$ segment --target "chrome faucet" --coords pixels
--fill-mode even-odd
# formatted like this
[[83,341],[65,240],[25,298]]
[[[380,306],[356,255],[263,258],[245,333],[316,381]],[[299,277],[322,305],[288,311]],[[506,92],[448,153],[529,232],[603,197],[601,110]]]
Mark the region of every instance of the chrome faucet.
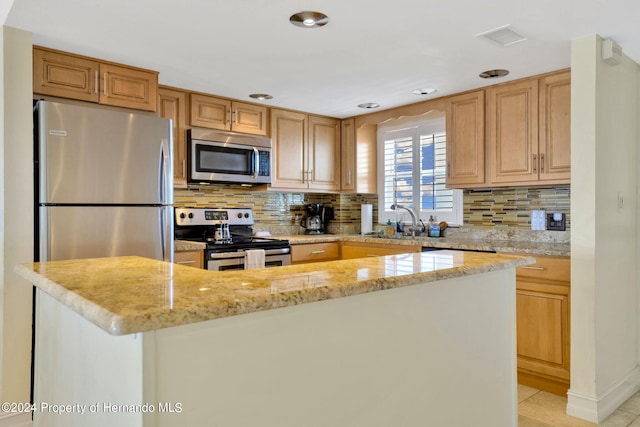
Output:
[[409,228],[412,234],[415,238],[416,232],[420,233],[425,231],[425,227],[421,220],[422,226],[418,225],[418,221],[415,214],[412,209],[410,209],[401,205],[395,204],[390,205],[391,210],[403,209],[407,211],[410,215],[412,220],[412,224]]

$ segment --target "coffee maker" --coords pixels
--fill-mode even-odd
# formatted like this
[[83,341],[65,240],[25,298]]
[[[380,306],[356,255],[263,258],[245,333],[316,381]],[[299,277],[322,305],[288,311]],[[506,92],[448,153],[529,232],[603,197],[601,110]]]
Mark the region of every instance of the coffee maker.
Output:
[[305,214],[302,218],[300,224],[301,227],[305,228],[305,234],[324,234],[326,230],[329,221],[333,219],[334,212],[333,207],[327,206],[320,204],[309,204],[305,206]]

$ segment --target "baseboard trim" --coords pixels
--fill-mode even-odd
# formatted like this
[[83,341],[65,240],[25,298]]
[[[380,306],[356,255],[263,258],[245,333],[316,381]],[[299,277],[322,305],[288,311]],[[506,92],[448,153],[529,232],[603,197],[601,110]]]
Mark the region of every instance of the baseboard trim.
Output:
[[590,396],[576,392],[571,389],[568,392],[567,414],[576,417],[595,423],[599,423],[603,421],[630,397],[640,389],[640,367],[637,366],[605,392],[597,396]]
[[0,427],[32,427],[32,419],[30,411],[29,413],[8,413],[0,414]]

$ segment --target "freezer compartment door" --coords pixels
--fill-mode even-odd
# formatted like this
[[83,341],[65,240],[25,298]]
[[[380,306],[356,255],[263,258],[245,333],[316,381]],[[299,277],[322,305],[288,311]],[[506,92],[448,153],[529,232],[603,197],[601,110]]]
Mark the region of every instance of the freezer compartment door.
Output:
[[81,207],[55,206],[53,207],[40,207],[39,214],[40,232],[39,261],[48,261],[134,255],[173,262],[173,211],[171,207]]
[[171,120],[140,114],[40,101],[38,105],[39,204],[172,204],[172,143]]

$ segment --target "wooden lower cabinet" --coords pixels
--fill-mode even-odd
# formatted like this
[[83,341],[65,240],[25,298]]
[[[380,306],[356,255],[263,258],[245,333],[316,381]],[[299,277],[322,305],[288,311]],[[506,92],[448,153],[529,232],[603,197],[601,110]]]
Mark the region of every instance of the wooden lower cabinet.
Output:
[[415,246],[380,243],[370,243],[348,242],[341,242],[341,259],[351,259],[399,254],[408,253],[415,253],[421,251],[421,247]]
[[537,264],[517,268],[516,275],[517,354],[518,376],[519,383],[556,394],[566,396],[570,383],[570,258],[544,257],[536,256]]
[[198,268],[204,268],[204,252],[201,250],[197,251],[185,251],[175,252],[174,257],[174,263],[193,267]]
[[292,244],[291,246],[291,260],[292,264],[298,264],[316,262],[338,260],[340,256],[339,246],[339,242],[330,242],[326,243]]

